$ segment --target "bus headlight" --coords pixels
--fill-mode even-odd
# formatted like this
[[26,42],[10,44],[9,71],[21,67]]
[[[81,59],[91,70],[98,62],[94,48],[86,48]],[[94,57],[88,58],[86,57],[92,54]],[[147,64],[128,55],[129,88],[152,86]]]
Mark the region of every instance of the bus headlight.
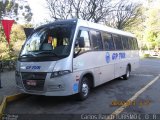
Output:
[[61,71],[56,71],[52,73],[50,78],[52,78],[61,76],[71,73],[71,71],[69,70],[63,70]]

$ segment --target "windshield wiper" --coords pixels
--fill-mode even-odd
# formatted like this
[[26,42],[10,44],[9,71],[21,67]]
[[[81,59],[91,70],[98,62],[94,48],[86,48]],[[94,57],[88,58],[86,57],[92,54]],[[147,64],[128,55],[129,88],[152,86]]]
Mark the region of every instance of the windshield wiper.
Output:
[[23,57],[33,57],[34,56],[35,58],[35,55],[33,54],[24,54],[20,56]]
[[59,58],[60,58],[55,52],[51,51],[42,51],[34,53],[36,55],[49,53],[47,55],[51,53],[53,55]]

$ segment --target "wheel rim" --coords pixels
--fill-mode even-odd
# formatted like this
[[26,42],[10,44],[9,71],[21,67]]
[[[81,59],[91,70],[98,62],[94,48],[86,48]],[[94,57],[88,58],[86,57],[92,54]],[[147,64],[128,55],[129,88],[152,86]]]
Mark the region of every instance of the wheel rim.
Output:
[[127,70],[127,78],[129,78],[130,74],[130,72],[131,71]]
[[82,90],[83,96],[87,96],[89,91],[89,88],[87,83],[83,83],[82,86]]

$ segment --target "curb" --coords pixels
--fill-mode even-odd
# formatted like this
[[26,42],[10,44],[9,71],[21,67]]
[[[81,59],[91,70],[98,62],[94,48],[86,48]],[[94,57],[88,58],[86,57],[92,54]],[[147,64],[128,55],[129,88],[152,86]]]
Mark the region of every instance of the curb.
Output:
[[21,98],[29,96],[26,94],[20,93],[18,94],[12,95],[4,97],[4,98],[0,106],[0,119],[2,119],[3,113],[7,105],[7,103],[17,100]]

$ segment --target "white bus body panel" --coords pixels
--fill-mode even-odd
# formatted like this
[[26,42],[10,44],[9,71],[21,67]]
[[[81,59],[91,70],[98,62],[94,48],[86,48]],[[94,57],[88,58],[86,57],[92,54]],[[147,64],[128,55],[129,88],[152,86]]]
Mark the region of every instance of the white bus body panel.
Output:
[[105,56],[106,56],[106,52],[105,51],[101,52],[103,51],[96,52],[98,51],[94,51],[92,52],[88,52],[78,56],[77,57],[73,59],[73,70],[74,72],[81,71],[86,71],[84,72],[92,70],[93,71],[94,79],[94,85],[96,86],[108,81],[112,79],[114,79],[114,61],[109,62],[111,63],[106,63]]
[[[138,51],[134,51],[136,50],[132,51],[104,51],[96,52],[98,51],[88,52],[83,54],[73,59],[73,71],[75,72],[82,71],[86,72],[87,71],[93,71],[94,79],[94,86],[97,86],[102,84],[113,79],[121,76],[125,74],[126,72],[127,65],[130,64],[131,66],[131,70],[134,71],[137,67],[138,69],[139,63],[139,58]],[[112,58],[114,53],[118,53],[117,54],[121,53],[125,53],[125,58],[120,58],[118,55],[116,59],[114,59]],[[109,62],[106,61],[106,53],[109,53],[110,57]]]

